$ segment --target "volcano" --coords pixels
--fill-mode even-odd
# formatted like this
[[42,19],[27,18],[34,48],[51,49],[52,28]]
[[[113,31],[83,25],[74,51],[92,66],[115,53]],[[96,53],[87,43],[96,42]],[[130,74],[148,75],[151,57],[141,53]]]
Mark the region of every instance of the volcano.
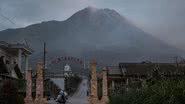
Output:
[[120,62],[130,61],[128,62],[147,60],[155,61],[160,62],[165,61],[173,61],[174,56],[180,56],[183,52],[175,47],[171,46],[157,38],[145,32],[141,29],[136,26],[126,18],[114,10],[110,9],[100,9],[92,7],[88,7],[82,10],[81,10],[74,14],[65,21],[55,21],[53,20],[31,25],[23,28],[12,29],[8,29],[0,32],[0,36],[1,40],[4,40],[10,42],[21,42],[27,40],[29,44],[35,51],[33,56],[42,56],[41,54],[43,47],[42,45],[44,41],[47,43],[48,57],[59,56],[66,56],[64,55],[76,56],[88,60],[95,59],[101,63],[108,64],[108,65]]

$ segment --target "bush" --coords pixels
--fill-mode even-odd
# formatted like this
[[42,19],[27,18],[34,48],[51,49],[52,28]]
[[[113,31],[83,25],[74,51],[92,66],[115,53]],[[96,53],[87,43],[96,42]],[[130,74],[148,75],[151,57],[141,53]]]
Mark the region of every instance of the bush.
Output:
[[24,97],[20,96],[18,93],[18,89],[17,82],[12,80],[6,80],[8,81],[4,81],[3,84],[2,88],[0,90],[0,103],[3,104],[24,104]]
[[17,96],[17,102],[16,100],[17,104],[24,104],[24,96],[20,95]]
[[122,96],[112,96],[108,99],[110,99],[110,104],[123,104],[124,100]]
[[110,97],[110,104],[185,104],[185,80],[163,80],[159,81],[155,81],[155,83],[154,84],[148,83],[149,86],[141,89],[142,90],[130,90],[127,92],[121,97],[116,96]]

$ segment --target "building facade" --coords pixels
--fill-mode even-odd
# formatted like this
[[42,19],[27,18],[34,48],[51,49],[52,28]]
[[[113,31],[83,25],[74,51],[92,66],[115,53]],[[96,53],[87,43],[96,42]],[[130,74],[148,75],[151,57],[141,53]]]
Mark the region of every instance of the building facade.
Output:
[[[6,42],[2,41],[0,41],[0,104],[11,104],[16,103],[16,96],[20,96],[19,95],[22,91],[22,86],[25,86],[19,81],[24,82],[24,79],[23,81],[25,71],[28,70],[28,59],[29,55],[31,55],[33,51],[32,49],[23,44],[10,44]],[[22,64],[23,62],[24,64],[24,65]]]
[[[6,42],[2,41],[0,41],[0,68],[1,66],[0,72],[1,76],[5,76],[15,78],[19,78],[23,77],[22,74],[23,73],[25,73],[25,70],[28,70],[28,65],[29,67],[28,60],[29,56],[32,54],[33,50],[27,46],[26,45],[17,43],[18,44],[10,44]],[[25,64],[26,65],[22,65],[23,61]],[[24,68],[26,69],[23,69]]]

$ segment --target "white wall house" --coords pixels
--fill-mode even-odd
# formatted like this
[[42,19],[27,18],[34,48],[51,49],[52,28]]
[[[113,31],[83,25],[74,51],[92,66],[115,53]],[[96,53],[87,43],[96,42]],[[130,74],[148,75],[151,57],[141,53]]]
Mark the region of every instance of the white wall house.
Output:
[[[28,60],[29,56],[32,54],[33,50],[27,46],[23,44],[18,43],[16,44],[10,44],[6,42],[2,41],[0,41],[0,68],[1,66],[0,71],[0,75],[6,74],[7,75],[14,78],[18,78],[20,75],[21,71],[23,71],[23,72],[27,70],[28,70],[28,65],[29,67]],[[26,65],[22,65],[23,61],[25,64]],[[26,68],[24,69],[21,68]]]

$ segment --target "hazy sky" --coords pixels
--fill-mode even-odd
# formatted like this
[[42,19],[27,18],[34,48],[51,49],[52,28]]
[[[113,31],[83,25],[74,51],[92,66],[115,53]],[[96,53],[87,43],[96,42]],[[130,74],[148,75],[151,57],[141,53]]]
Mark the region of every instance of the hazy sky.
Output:
[[54,20],[64,20],[71,16],[71,15],[79,10],[84,8],[88,6],[93,6],[99,8],[107,8],[114,9],[122,15],[127,18],[139,27],[141,27],[144,31],[148,32],[157,37],[161,39],[178,47],[185,49],[184,42],[185,36],[185,0],[0,0],[0,30],[11,28],[27,26],[27,25],[43,21]]

